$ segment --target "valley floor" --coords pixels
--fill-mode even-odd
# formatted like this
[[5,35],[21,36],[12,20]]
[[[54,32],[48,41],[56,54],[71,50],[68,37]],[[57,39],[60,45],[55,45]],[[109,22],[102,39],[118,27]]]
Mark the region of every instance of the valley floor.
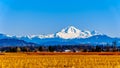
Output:
[[[0,58],[0,68],[120,68],[120,55],[118,55],[119,53],[113,53],[114,55],[111,55],[112,53],[109,53],[109,55],[105,55],[105,52],[103,55],[101,52],[101,55],[97,55],[97,52],[96,54],[94,53],[92,54],[91,52],[92,55],[85,53],[84,52],[84,56],[81,52],[81,55],[79,52],[78,56],[76,52],[76,54],[74,53],[1,53]],[[108,54],[107,52],[106,54]],[[118,54],[116,55],[114,54]]]

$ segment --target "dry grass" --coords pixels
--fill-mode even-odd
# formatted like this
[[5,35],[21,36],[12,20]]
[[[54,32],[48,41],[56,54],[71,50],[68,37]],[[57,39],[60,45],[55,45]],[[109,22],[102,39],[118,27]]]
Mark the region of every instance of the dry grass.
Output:
[[58,55],[36,55],[35,52],[32,56],[31,54],[29,55],[23,53],[6,53],[5,55],[1,54],[3,55],[0,55],[0,68],[120,68],[120,55],[64,55],[66,54]]

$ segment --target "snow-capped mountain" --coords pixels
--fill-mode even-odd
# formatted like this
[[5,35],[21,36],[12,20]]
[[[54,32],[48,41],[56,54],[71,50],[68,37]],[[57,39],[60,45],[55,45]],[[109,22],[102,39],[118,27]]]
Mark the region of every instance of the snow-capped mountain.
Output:
[[[103,44],[110,43],[110,44],[114,41],[118,41],[118,44],[120,44],[120,39],[118,38],[112,38],[104,34],[102,34],[96,31],[80,30],[74,27],[75,26],[70,26],[68,27],[67,27],[61,30],[61,31],[54,34],[40,35],[35,35],[19,36],[13,36],[2,34],[0,34],[0,38],[1,42],[0,45],[1,43],[0,47],[1,46],[3,45],[4,46],[3,44],[8,45],[10,46],[13,42],[14,44],[15,45],[23,45],[23,40],[24,42],[25,40],[24,45],[28,45],[26,44],[28,43],[32,43],[33,46],[34,44],[37,45],[35,44],[43,45],[71,45],[75,44],[73,45],[82,44]],[[19,44],[18,43],[17,41],[19,41]],[[7,40],[7,42],[4,41]],[[30,44],[28,44],[30,45],[32,45]],[[15,39],[17,40],[14,40]]]
[[91,31],[93,32],[86,30],[80,30],[76,28],[73,26],[69,26],[69,27],[62,29],[60,32],[56,33],[56,37],[63,38],[63,39],[67,39],[80,38],[87,38],[95,35],[99,35],[101,34],[96,31]]
[[80,30],[78,29],[73,26],[69,26],[65,28],[61,30],[61,31],[54,34],[40,35],[32,35],[22,36],[18,38],[30,38],[28,39],[37,38],[43,39],[48,38],[57,38],[68,39],[81,38],[86,38],[97,35],[102,35],[96,31]]
[[0,39],[8,38],[9,36],[4,34],[0,34]]

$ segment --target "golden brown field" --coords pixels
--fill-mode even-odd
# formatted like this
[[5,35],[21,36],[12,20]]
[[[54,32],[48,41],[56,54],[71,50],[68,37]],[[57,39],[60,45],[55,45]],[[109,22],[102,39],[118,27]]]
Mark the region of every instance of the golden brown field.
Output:
[[68,55],[63,54],[59,55],[44,55],[32,54],[34,55],[29,54],[29,55],[25,53],[5,53],[5,55],[3,54],[0,55],[0,68],[120,68],[120,55],[75,55],[75,54],[73,55],[69,54],[71,55],[66,54]]

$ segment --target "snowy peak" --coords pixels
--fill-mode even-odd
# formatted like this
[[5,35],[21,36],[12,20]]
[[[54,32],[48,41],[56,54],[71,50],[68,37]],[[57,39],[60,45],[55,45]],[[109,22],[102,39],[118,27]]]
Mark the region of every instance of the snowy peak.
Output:
[[68,26],[68,27],[61,30],[60,32],[56,33],[56,36],[60,38],[66,39],[70,39],[79,37],[79,35],[81,31],[73,26]]
[[68,33],[79,33],[81,31],[73,26],[69,26],[66,28],[61,30],[61,32]]
[[37,38],[41,39],[48,38],[57,38],[68,39],[81,38],[86,38],[97,35],[102,35],[96,31],[80,30],[79,29],[74,27],[75,26],[69,26],[65,28],[61,30],[61,31],[54,34],[40,35],[33,35],[19,36],[13,36],[2,34],[0,34],[0,39],[5,38],[13,38],[26,39],[30,39]]
[[47,38],[54,38],[54,34],[49,34],[45,35],[34,35],[22,36],[18,38],[26,38],[30,39],[34,38],[38,38],[42,39]]
[[56,33],[56,36],[64,39],[68,39],[79,38],[87,38],[95,35],[99,35],[100,34],[96,31],[91,31],[93,32],[86,30],[80,30],[76,28],[73,26],[69,26],[69,27],[62,29],[60,32]]

